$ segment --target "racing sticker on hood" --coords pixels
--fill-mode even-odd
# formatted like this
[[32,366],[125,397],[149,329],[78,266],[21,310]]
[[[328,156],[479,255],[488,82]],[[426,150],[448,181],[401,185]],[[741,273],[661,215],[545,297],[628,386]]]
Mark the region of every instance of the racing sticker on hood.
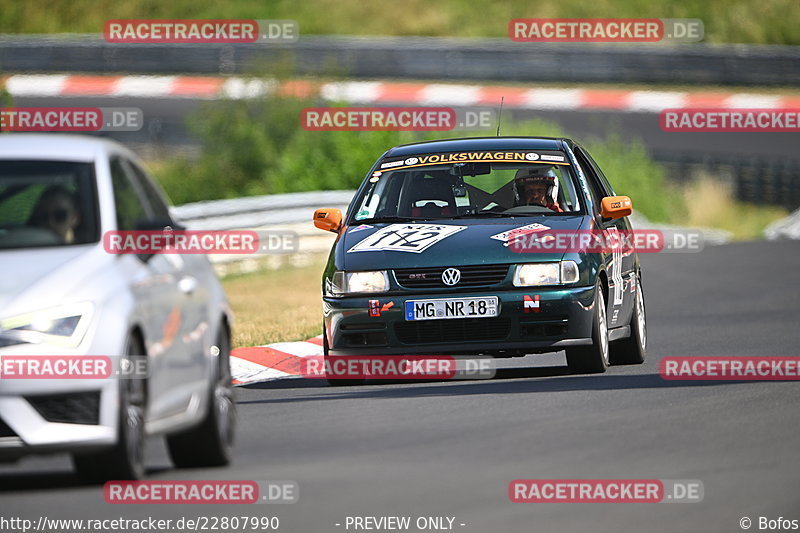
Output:
[[360,225],[351,229],[350,228],[349,233],[353,233],[359,231],[373,228],[373,226],[369,225]]
[[509,239],[512,234],[515,236],[519,236],[551,229],[549,226],[537,223],[533,223],[499,233],[490,237],[493,239],[499,240],[503,242],[505,247],[509,245]]
[[348,253],[354,252],[377,251],[391,251],[420,253],[442,240],[454,234],[467,228],[467,226],[427,224],[392,224],[375,232],[348,250]]

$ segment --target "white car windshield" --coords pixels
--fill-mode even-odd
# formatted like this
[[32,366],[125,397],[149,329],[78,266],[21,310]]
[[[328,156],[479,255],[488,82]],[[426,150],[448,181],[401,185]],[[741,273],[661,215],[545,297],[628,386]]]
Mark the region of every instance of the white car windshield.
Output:
[[376,171],[369,179],[356,204],[354,221],[400,218],[444,219],[465,217],[573,214],[582,211],[574,177],[568,164],[544,162],[531,163],[523,162],[465,162],[424,166],[403,166]]
[[77,245],[98,241],[97,205],[92,165],[87,163],[48,161],[36,161],[4,160],[0,166],[0,249]]

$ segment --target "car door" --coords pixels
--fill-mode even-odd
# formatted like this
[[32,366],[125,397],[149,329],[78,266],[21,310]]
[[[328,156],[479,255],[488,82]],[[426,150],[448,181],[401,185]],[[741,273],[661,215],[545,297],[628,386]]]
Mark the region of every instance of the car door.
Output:
[[[131,281],[131,290],[134,295],[137,321],[143,329],[148,360],[148,423],[153,420],[183,411],[188,407],[191,397],[181,385],[182,377],[172,369],[188,356],[181,343],[179,334],[182,327],[184,298],[178,286],[182,269],[180,257],[173,257],[169,254],[156,254],[146,259],[140,256],[121,259],[136,261],[135,275]],[[109,161],[118,229],[122,231],[135,231],[143,221],[154,219],[154,211],[144,194],[124,156],[114,154]]]
[[[196,254],[161,254],[176,267],[178,275],[178,288],[181,294],[180,301],[182,316],[179,333],[181,345],[179,352],[182,356],[170,359],[170,372],[179,372],[183,385],[191,389],[186,393],[205,393],[207,386],[205,378],[208,374],[206,367],[208,360],[206,350],[210,345],[209,308],[210,304],[209,281],[211,269],[205,256]],[[152,180],[135,161],[125,160],[152,211],[152,220],[157,221],[169,221],[171,226],[175,226],[165,199],[155,186]]]
[[[634,297],[632,290],[635,285],[634,281],[635,271],[635,255],[618,246],[603,257],[608,269],[609,291],[609,296],[607,304],[607,315],[610,329],[629,324],[633,307]],[[575,153],[587,179],[594,204],[594,215],[598,227],[606,237],[606,242],[621,242],[617,239],[610,239],[615,231],[623,235],[629,234],[631,228],[627,217],[616,219],[603,219],[599,212],[601,199],[610,196],[614,196],[614,192],[607,180],[598,166],[587,151],[580,146],[576,146]]]

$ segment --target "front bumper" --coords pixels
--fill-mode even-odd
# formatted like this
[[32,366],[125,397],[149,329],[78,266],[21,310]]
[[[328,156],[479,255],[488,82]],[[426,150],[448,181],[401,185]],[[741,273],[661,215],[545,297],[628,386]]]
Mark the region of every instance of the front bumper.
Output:
[[[106,448],[115,444],[117,437],[119,390],[119,380],[115,377],[99,379],[0,379],[0,461],[11,461],[30,454],[83,451]],[[12,355],[46,355],[56,353],[64,354],[67,350],[41,345],[22,345],[0,349],[0,357]]]
[[[592,315],[595,287],[548,288],[534,287],[494,291],[481,290],[458,292],[395,293],[364,297],[323,298],[325,331],[331,355],[473,355],[514,356],[562,350],[566,347],[591,344]],[[406,300],[473,297],[478,296],[497,296],[499,300],[499,314],[493,318],[444,319],[412,321],[406,320],[404,310]],[[525,308],[525,296],[538,296],[538,309]],[[370,300],[377,300],[378,304],[370,314]]]

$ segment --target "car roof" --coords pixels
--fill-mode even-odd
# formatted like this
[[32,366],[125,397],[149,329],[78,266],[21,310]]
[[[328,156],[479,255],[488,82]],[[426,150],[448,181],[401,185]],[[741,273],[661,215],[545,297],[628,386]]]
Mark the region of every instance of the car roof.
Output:
[[468,138],[436,140],[397,146],[389,150],[384,156],[388,157],[414,155],[429,153],[467,151],[484,150],[490,151],[497,150],[563,150],[563,142],[572,143],[569,139],[544,137],[473,137]]
[[0,159],[20,159],[83,162],[94,162],[101,153],[121,153],[136,159],[135,155],[118,143],[104,138],[85,135],[67,134],[25,133],[0,134]]

